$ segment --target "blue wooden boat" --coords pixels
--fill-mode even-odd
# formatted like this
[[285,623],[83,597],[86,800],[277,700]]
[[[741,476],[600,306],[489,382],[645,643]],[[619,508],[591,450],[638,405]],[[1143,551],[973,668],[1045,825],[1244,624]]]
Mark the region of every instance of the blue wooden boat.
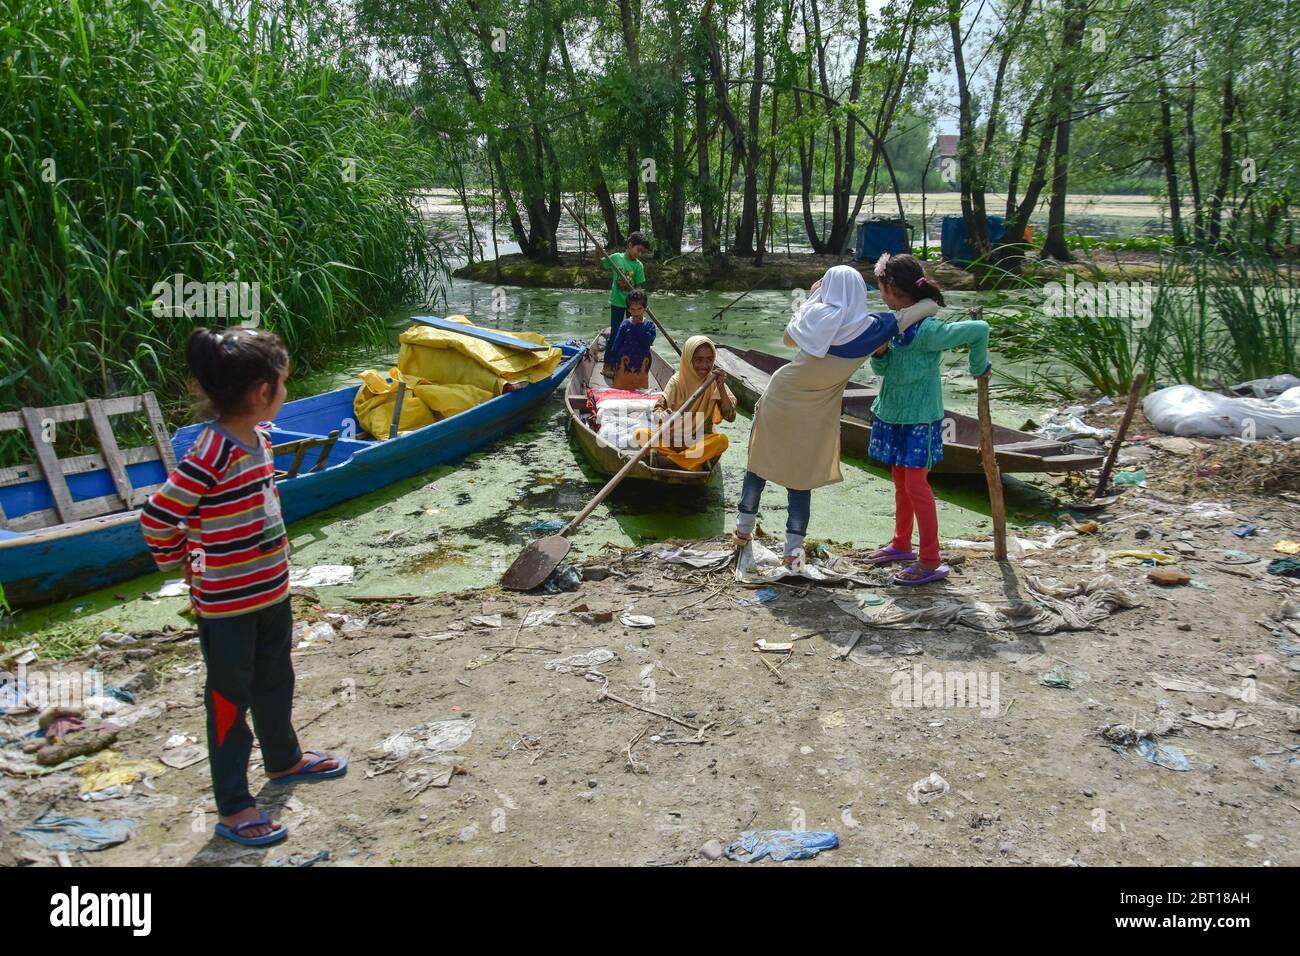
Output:
[[[366,439],[354,417],[353,404],[357,389],[353,384],[322,394],[286,403],[272,425],[277,469],[287,475],[278,482],[284,519],[289,523],[464,456],[522,426],[563,382],[583,357],[587,347],[579,342],[564,342],[562,361],[548,378],[505,393],[464,412],[386,441]],[[129,449],[116,469],[108,467],[102,455],[82,456],[81,462],[99,462],[99,468],[62,468],[66,487],[52,490],[39,468],[3,469],[18,474],[0,493],[0,583],[11,606],[17,607],[66,598],[150,572],[154,567],[138,527],[138,507],[21,531],[47,514],[78,514],[118,493],[138,504],[142,492],[164,481],[168,470],[161,454],[139,455],[145,449]],[[195,423],[175,431],[168,450],[178,459],[188,450],[203,426]],[[113,399],[98,404],[112,414],[125,414],[125,403],[140,399]],[[38,464],[59,469],[51,455],[44,464],[38,447]],[[86,417],[68,412],[62,420]],[[18,420],[19,412],[1,416]]]

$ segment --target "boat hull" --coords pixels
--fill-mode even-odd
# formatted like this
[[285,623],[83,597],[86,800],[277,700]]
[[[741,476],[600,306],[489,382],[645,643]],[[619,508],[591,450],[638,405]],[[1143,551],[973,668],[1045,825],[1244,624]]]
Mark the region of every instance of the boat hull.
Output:
[[[504,394],[459,414],[388,441],[338,440],[325,469],[282,480],[279,485],[283,516],[290,523],[460,458],[512,432],[526,422],[571,373],[585,353],[585,346],[565,343],[563,361],[548,378]],[[138,510],[22,535],[6,534],[0,538],[0,581],[11,606],[24,606],[67,598],[150,572],[154,567],[138,526]],[[351,408],[356,389],[350,386],[286,404],[275,421],[272,436],[275,443],[327,433],[331,429],[358,428]],[[172,445],[179,460],[194,441],[203,426],[193,425],[177,430]],[[133,482],[139,488],[149,481],[132,474]],[[279,468],[288,465],[288,457],[276,461]],[[315,463],[309,452],[307,465]]]
[[[1002,473],[1040,473],[1085,470],[1102,466],[1102,456],[1076,453],[1064,443],[1043,440],[1038,436],[995,424],[993,435],[998,466]],[[718,362],[727,372],[729,385],[741,406],[751,411],[763,393],[770,375],[787,363],[784,359],[757,351],[719,346]],[[983,474],[978,419],[945,410],[944,459],[930,470],[936,474]],[[870,406],[877,393],[866,385],[850,382],[843,399],[840,433],[842,455],[870,460],[871,413]]]

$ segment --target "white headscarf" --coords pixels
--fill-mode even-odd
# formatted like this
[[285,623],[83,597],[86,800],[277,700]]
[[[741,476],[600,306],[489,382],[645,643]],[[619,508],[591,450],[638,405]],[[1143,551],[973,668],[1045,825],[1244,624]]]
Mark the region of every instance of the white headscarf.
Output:
[[808,297],[787,327],[787,331],[800,349],[818,358],[824,357],[831,347],[848,343],[860,335],[872,320],[867,310],[867,293],[865,281],[857,270],[847,265],[836,265],[827,270],[818,289]]

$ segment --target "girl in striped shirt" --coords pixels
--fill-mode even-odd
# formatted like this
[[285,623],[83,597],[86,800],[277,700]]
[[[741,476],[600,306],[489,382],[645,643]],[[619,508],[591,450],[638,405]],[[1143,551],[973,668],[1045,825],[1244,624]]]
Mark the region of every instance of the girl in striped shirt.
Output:
[[239,327],[219,332],[198,327],[187,340],[187,358],[196,391],[214,415],[165,484],[154,493],[141,511],[141,529],[158,566],[162,571],[183,570],[199,622],[199,642],[207,670],[204,696],[211,772],[219,818],[216,833],[242,845],[266,845],[286,838],[288,829],[259,811],[248,788],[247,771],[253,740],[245,716],[250,710],[262,751],[266,776],[274,783],[334,778],[346,774],[347,761],[318,751],[301,752],[291,721],[294,675],[291,660],[292,615],[288,592],[288,542],[280,509],[270,437],[262,426],[275,418],[284,401],[289,358],[282,341],[271,333]]

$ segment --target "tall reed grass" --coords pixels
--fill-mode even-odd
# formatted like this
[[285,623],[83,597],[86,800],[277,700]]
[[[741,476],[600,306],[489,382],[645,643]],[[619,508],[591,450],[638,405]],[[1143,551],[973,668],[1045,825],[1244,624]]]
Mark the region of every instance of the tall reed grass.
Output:
[[6,4],[0,63],[0,410],[157,388],[166,404],[184,397],[183,341],[194,324],[236,324],[215,316],[154,316],[153,287],[177,273],[196,281],[259,283],[262,325],[284,337],[298,366],[320,365],[343,336],[382,335],[383,318],[393,307],[428,296],[436,257],[413,200],[431,168],[430,154],[414,138],[402,111],[391,109],[390,92],[373,82],[329,5],[297,0],[237,3],[184,0],[41,0]]

